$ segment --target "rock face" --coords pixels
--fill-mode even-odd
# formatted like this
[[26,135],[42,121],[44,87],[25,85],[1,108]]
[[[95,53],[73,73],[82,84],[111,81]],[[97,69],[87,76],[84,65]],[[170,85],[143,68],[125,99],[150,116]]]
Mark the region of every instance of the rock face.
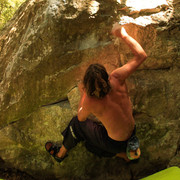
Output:
[[[0,166],[19,169],[37,179],[119,179],[123,180],[138,179],[169,166],[176,165],[180,167],[180,80],[180,69],[179,47],[180,35],[179,30],[180,4],[178,0],[160,1],[154,2],[150,0],[145,1],[141,0],[131,1],[113,0],[95,1],[89,0],[85,1],[77,0],[27,0],[20,8],[14,17],[0,34],[0,160]],[[129,92],[134,108],[134,115],[137,125],[137,133],[141,142],[142,157],[137,164],[126,164],[123,160],[116,158],[105,158],[101,159],[86,151],[82,142],[69,153],[69,157],[60,164],[56,163],[45,151],[44,145],[47,140],[62,141],[61,133],[76,112],[79,96],[77,85],[82,78],[88,65],[95,62],[102,63],[107,69],[109,73],[116,68],[127,62],[132,56],[128,47],[122,41],[111,36],[110,31],[114,21],[124,24],[129,34],[135,38],[143,47],[148,55],[148,59],[127,81]]]

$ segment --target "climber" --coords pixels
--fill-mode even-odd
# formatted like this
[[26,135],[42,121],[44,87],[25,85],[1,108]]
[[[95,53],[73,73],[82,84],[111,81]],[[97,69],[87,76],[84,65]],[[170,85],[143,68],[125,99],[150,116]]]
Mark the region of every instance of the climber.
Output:
[[[112,71],[110,75],[107,74],[105,67],[99,64],[91,64],[86,71],[84,76],[83,83],[84,84],[79,86],[81,94],[81,99],[79,103],[78,115],[72,118],[67,128],[63,131],[62,135],[64,136],[63,145],[60,146],[52,142],[47,142],[45,145],[46,150],[54,157],[56,161],[60,162],[66,158],[69,150],[76,146],[79,141],[84,141],[87,149],[100,157],[110,157],[117,156],[123,158],[127,161],[138,159],[140,156],[139,140],[135,134],[136,130],[135,122],[132,113],[132,106],[129,98],[125,81],[143,62],[147,57],[146,53],[137,41],[127,34],[126,29],[117,23],[113,25],[112,32],[114,36],[122,39],[129,47],[134,55],[134,57],[124,65]],[[97,117],[101,123],[94,122],[87,117],[91,113]]]

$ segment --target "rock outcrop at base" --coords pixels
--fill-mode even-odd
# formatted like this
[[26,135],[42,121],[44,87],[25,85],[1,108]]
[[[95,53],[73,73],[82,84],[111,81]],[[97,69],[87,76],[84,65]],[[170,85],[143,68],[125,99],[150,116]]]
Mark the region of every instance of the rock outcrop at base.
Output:
[[[179,47],[180,35],[179,30],[180,4],[179,0],[162,0],[158,2],[138,0],[134,1],[112,0],[97,1],[91,0],[84,1],[78,0],[27,0],[16,13],[14,17],[0,34],[0,153],[0,167],[14,168],[24,172],[37,179],[102,179],[119,179],[123,180],[138,179],[157,171],[173,165],[180,166],[180,80],[180,69]],[[82,143],[69,152],[69,156],[60,165],[47,154],[43,146],[47,140],[62,141],[61,133],[71,119],[77,112],[77,106],[80,95],[77,86],[89,64],[94,63],[101,63],[106,67],[109,73],[126,62],[133,56],[127,46],[120,40],[113,37],[110,33],[114,21],[124,25],[129,34],[139,42],[148,54],[148,58],[145,62],[127,81],[129,92],[133,105],[134,115],[137,126],[137,133],[140,139],[142,155],[140,161],[136,164],[128,164],[119,158],[99,158],[87,151]]]

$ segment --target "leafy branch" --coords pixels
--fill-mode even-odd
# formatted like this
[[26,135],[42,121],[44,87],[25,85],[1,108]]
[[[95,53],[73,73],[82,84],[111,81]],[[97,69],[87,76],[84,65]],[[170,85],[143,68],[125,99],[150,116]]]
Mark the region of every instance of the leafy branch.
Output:
[[4,27],[7,22],[11,19],[18,8],[25,0],[0,0],[0,30]]

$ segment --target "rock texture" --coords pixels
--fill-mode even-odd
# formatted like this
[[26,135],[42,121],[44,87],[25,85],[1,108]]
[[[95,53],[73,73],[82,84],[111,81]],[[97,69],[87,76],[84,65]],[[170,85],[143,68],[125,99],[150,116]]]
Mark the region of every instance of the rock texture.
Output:
[[[114,0],[95,1],[89,0],[85,1],[77,0],[27,0],[16,13],[14,17],[0,34],[0,160],[0,171],[4,167],[13,168],[26,173],[37,179],[119,179],[123,180],[138,179],[169,166],[176,165],[180,167],[180,92],[180,80],[179,36],[180,2],[176,0],[147,1],[139,0],[134,1]],[[116,158],[104,158],[100,159],[87,151],[82,143],[69,153],[69,157],[60,164],[56,163],[45,151],[44,145],[47,140],[62,141],[61,133],[76,112],[79,96],[77,85],[82,79],[84,72],[89,64],[96,62],[104,64],[109,73],[116,68],[127,62],[132,56],[127,46],[122,41],[111,36],[110,31],[115,21],[124,24],[129,34],[135,38],[143,47],[148,55],[148,59],[127,81],[129,92],[134,108],[134,115],[137,125],[137,133],[141,142],[142,156],[138,164],[126,164],[123,160]]]

